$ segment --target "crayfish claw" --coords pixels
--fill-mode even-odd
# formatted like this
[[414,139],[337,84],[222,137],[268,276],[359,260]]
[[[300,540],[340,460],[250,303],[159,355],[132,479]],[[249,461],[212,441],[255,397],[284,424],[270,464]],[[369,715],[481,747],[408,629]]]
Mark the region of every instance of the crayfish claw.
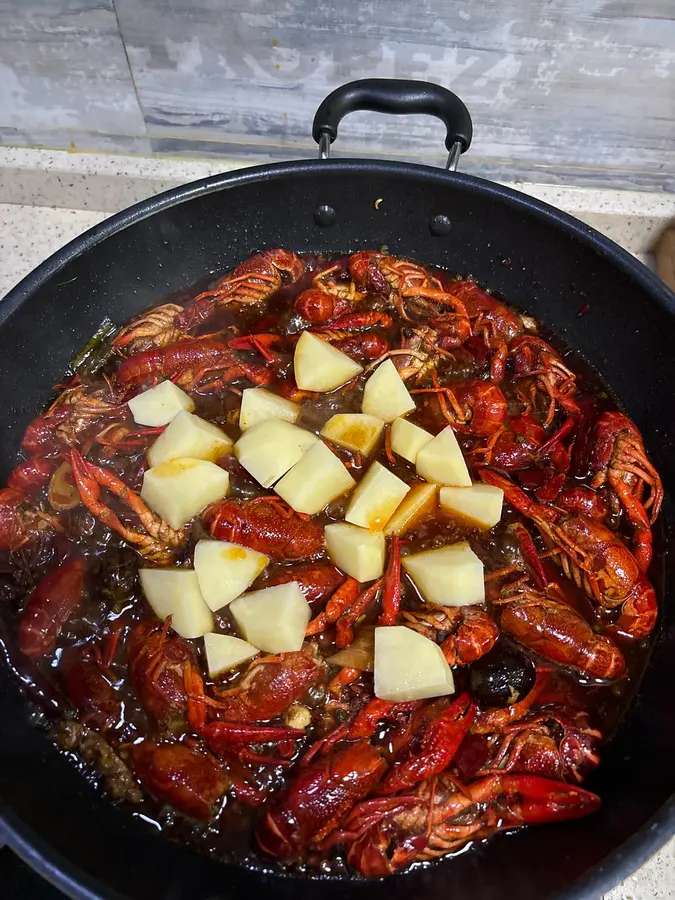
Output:
[[532,775],[494,775],[479,780],[470,787],[471,798],[475,803],[492,802],[502,799],[508,801],[509,812],[506,816],[511,822],[505,822],[504,827],[511,827],[527,824],[539,824],[564,821],[583,817],[597,811],[601,804],[600,797],[584,789],[555,780]]
[[[174,529],[149,509],[139,496],[111,471],[87,461],[78,450],[74,449],[71,452],[71,464],[75,483],[83,503],[91,513],[105,525],[116,532],[142,556],[147,560],[163,564],[170,563],[176,553],[184,544],[186,537],[185,528]],[[101,490],[102,486],[117,497],[136,514],[145,531],[124,525],[119,518],[101,499]]]

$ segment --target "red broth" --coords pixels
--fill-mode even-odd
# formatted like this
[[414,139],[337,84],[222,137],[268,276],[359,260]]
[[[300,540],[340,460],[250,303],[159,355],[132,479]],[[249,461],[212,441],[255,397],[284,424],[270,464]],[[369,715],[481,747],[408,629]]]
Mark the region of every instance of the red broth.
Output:
[[[602,746],[630,702],[645,666],[651,639],[616,634],[619,606],[603,607],[561,572],[560,546],[507,501],[498,524],[486,531],[432,505],[400,535],[401,556],[466,540],[484,565],[488,596],[481,613],[496,625],[490,653],[467,663],[458,649],[452,662],[456,695],[384,713],[364,739],[347,732],[373,695],[372,671],[344,672],[344,685],[335,683],[336,622],[315,630],[303,647],[316,673],[280,715],[251,715],[248,725],[301,725],[301,735],[281,743],[259,739],[214,749],[194,721],[205,708],[188,684],[192,671],[202,677],[207,721],[224,721],[223,690],[245,690],[252,706],[268,701],[280,682],[261,689],[244,664],[215,679],[209,679],[202,639],[184,640],[154,615],[139,586],[138,568],[148,564],[135,548],[82,502],[66,465],[71,508],[59,504],[52,473],[78,449],[87,462],[111,473],[133,491],[139,491],[154,434],[134,424],[125,403],[128,397],[166,377],[187,385],[197,415],[217,425],[237,442],[241,394],[253,381],[225,366],[194,375],[189,365],[120,384],[118,375],[128,356],[128,345],[95,372],[76,376],[60,401],[37,423],[43,442],[25,441],[22,457],[40,462],[6,497],[9,532],[1,553],[4,644],[27,691],[37,727],[48,727],[60,748],[97,777],[103,791],[171,836],[222,860],[328,874],[385,874],[405,865],[424,863],[496,832],[495,818],[511,829],[528,823],[508,816],[516,795],[499,792],[455,806],[495,772],[552,778],[572,788],[598,764]],[[390,271],[377,253],[370,272],[354,283],[347,258],[302,257],[302,275],[290,284],[288,271],[277,272],[281,286],[260,301],[243,304],[227,275],[217,281],[210,314],[168,343],[182,353],[188,342],[206,334],[226,345],[238,340],[230,360],[265,379],[265,387],[300,404],[299,427],[317,434],[335,413],[360,413],[365,384],[382,349],[392,359],[417,405],[408,418],[434,435],[451,423],[475,483],[484,467],[511,479],[532,502],[545,504],[561,520],[576,513],[563,503],[580,487],[604,509],[602,524],[629,554],[636,537],[615,490],[591,468],[600,438],[597,421],[619,407],[600,377],[544,327],[505,302],[444,272],[393,261]],[[428,754],[437,719],[466,690],[475,716],[456,752],[441,768],[394,794],[449,808],[430,839],[422,839],[413,815],[389,815],[376,824],[391,843],[374,868],[344,825],[360,803],[380,796],[390,772]],[[569,642],[605,634],[626,660],[623,677],[600,678],[579,664],[560,664],[499,625],[512,597],[528,590],[564,606],[574,620]],[[294,834],[271,860],[268,815],[293,818],[310,747],[318,754],[310,765],[326,770],[361,741],[383,771],[329,816],[321,839]],[[361,363],[365,371],[343,387],[322,394],[298,389],[293,380],[294,351],[299,336],[309,328]],[[300,578],[315,618],[345,581],[321,545],[309,558],[273,559],[252,589]],[[399,624],[412,624],[446,650],[465,626],[458,610],[429,607],[408,575],[401,571]],[[409,485],[423,483],[412,464],[390,450],[387,424],[369,456],[327,442],[357,483],[375,460]],[[217,461],[230,474],[230,500],[243,509],[274,491],[262,488],[231,454]],[[301,293],[318,286],[343,312],[324,323],[311,323],[298,314]],[[191,521],[170,565],[191,568],[196,541],[209,536],[208,515]],[[381,589],[353,621],[358,645],[366,648],[384,608]],[[537,585],[523,555],[522,526],[544,566],[547,585]],[[132,509],[103,489],[102,500],[128,529],[142,527]],[[344,519],[348,494],[310,518],[321,527]],[[226,606],[215,614],[216,633],[239,634]],[[330,806],[334,785],[326,775],[317,800]],[[65,589],[59,572],[74,559],[82,560]],[[190,311],[197,290],[166,300]],[[634,496],[646,502],[650,491],[624,474]],[[564,742],[572,733],[583,752],[572,762]],[[43,653],[29,623],[52,634]],[[342,739],[317,752],[318,742],[343,727]],[[413,836],[415,850],[404,859],[392,853]],[[567,422],[569,428],[548,452],[538,452]],[[365,777],[366,760],[359,758],[351,778]],[[253,263],[253,287],[267,284]],[[435,628],[422,615],[439,615]],[[277,503],[280,516],[294,512]],[[438,793],[430,802],[431,778]]]

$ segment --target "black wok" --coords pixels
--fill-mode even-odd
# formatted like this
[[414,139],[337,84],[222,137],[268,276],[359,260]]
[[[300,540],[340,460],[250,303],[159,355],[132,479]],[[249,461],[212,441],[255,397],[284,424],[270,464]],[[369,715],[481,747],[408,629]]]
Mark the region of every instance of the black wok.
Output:
[[[666,486],[665,527],[673,525],[672,487],[675,483],[673,346],[675,342],[675,297],[655,276],[616,245],[574,219],[531,198],[474,177],[412,164],[325,160],[258,167],[190,184],[146,201],[104,222],[58,252],[17,286],[0,305],[0,394],[2,398],[0,480],[8,476],[25,425],[39,412],[73,356],[107,315],[119,322],[209,273],[229,269],[256,250],[281,246],[297,251],[336,253],[386,245],[391,252],[470,275],[548,324],[603,374],[637,424]],[[163,838],[148,825],[109,803],[53,746],[45,733],[29,724],[27,702],[5,670],[0,685],[0,826],[8,843],[38,871],[74,898],[221,900],[233,898],[385,897],[389,900],[438,896],[490,898],[596,897],[637,867],[675,832],[675,645],[673,580],[657,566],[653,576],[662,597],[658,636],[638,696],[588,786],[603,798],[602,811],[588,819],[501,836],[451,860],[380,883],[303,881],[217,864]],[[421,83],[372,81],[345,87],[322,104],[313,130],[325,156],[342,114],[360,107],[392,112],[428,112],[445,119],[452,163],[470,143],[471,122],[462,104],[445,90]],[[672,569],[671,558],[661,553],[661,568]]]

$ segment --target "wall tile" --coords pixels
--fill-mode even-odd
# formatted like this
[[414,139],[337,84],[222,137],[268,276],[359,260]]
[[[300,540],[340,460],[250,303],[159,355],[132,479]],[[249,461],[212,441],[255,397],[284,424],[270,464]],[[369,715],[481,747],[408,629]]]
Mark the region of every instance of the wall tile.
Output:
[[113,149],[125,142],[124,138],[145,139],[145,124],[137,100],[111,0],[0,0],[0,124],[3,141],[9,143],[69,146],[72,142],[79,146],[84,132],[86,149]]
[[[155,146],[206,142],[210,153],[226,142],[228,151],[243,146],[250,152],[289,156],[313,146],[308,132],[316,106],[327,93],[343,81],[366,76],[408,77],[439,81],[459,93],[471,109],[477,130],[471,157],[491,169],[550,165],[553,173],[578,167],[602,180],[617,173],[633,185],[648,180],[675,188],[675,4],[670,0],[512,0],[478,3],[459,0],[422,0],[405,4],[382,0],[349,0],[329,5],[306,0],[138,0],[114,0],[150,136]],[[442,126],[418,116],[402,122],[358,112],[343,125],[337,149],[409,155],[435,163],[442,151]]]
[[13,147],[40,148],[92,152],[90,151],[129,154],[148,154],[151,150],[151,142],[145,135],[139,136],[112,134],[71,127],[50,129],[38,128],[9,127],[0,125],[0,144]]
[[[315,155],[309,131],[316,106],[330,90],[349,79],[371,76],[408,77],[437,81],[452,88],[467,102],[475,121],[475,141],[463,168],[486,176],[675,190],[675,3],[671,0],[507,0],[478,3],[460,0],[419,0],[407,4],[384,0],[345,0],[321,5],[314,0],[137,0],[0,0],[0,141],[8,144],[208,156],[242,154],[257,161]],[[344,122],[335,154],[387,155],[438,164],[444,155],[441,123],[418,116],[400,120],[359,112]],[[133,81],[118,28],[118,21],[133,73]]]

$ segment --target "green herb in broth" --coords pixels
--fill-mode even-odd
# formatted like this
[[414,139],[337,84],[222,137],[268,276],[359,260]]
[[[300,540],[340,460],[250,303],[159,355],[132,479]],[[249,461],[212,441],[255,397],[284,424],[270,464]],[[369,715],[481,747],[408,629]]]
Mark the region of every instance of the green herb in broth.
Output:
[[112,343],[119,329],[110,319],[106,317],[86,344],[76,355],[70,364],[70,369],[82,378],[91,377],[103,368],[112,355],[113,351]]

